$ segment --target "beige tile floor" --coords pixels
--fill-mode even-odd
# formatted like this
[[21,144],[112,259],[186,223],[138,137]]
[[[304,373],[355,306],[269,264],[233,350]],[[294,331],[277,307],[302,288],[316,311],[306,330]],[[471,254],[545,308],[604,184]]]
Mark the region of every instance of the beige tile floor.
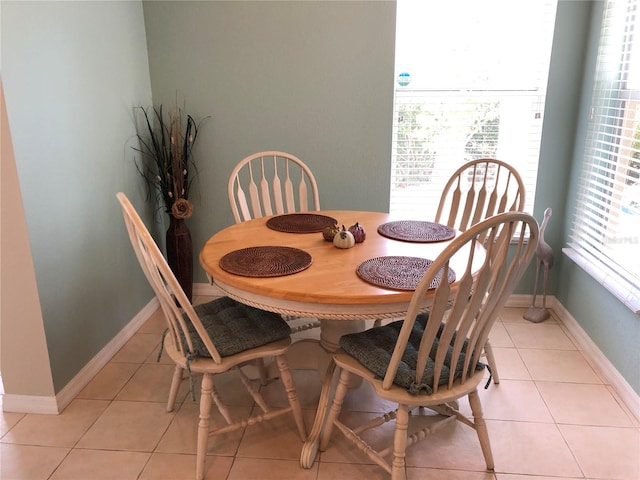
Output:
[[[522,320],[523,309],[506,308],[493,329],[492,338],[502,381],[481,392],[496,465],[495,473],[487,472],[474,431],[457,423],[409,450],[407,457],[407,480],[497,480],[640,479],[640,425],[577,347],[570,335],[555,317],[536,325]],[[1,480],[96,480],[190,480],[194,478],[197,408],[184,384],[179,396],[179,408],[170,414],[164,410],[173,366],[165,357],[156,362],[163,326],[159,313],[150,319],[59,416],[6,413],[0,415]],[[256,425],[210,440],[206,479],[293,479],[316,480],[359,479],[378,480],[388,476],[336,434],[332,445],[308,471],[299,467],[298,460],[301,447],[293,422],[286,415],[268,423]],[[364,386],[349,393],[343,411],[345,420],[370,417],[389,408]],[[312,424],[321,384],[316,372],[294,371],[296,386],[303,405],[308,429]],[[238,415],[249,413],[254,404],[232,376],[220,377],[218,387]],[[268,403],[279,404],[285,401],[277,382],[264,387]],[[381,437],[376,433],[368,440],[375,445]]]

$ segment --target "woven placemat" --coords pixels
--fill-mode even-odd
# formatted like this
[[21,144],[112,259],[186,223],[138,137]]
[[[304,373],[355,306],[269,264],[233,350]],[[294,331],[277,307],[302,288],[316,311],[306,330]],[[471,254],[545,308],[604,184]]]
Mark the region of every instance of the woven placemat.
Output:
[[[433,262],[430,260],[418,257],[400,256],[385,256],[370,259],[363,262],[357,267],[357,273],[360,278],[370,283],[381,287],[399,290],[414,290],[422,278],[425,272]],[[430,289],[436,288],[442,280],[442,269],[431,282]],[[449,284],[455,281],[456,276],[453,270],[449,268],[448,275]]]
[[280,246],[258,246],[240,249],[230,252],[222,257],[219,262],[220,267],[227,272],[248,277],[271,277],[289,275],[303,271],[311,265],[312,261],[311,255],[304,251],[296,248]]
[[294,213],[292,214],[286,214],[273,217],[267,220],[266,226],[274,230],[290,233],[311,233],[320,232],[326,227],[337,224],[337,220],[331,217],[323,215],[310,213]]
[[426,221],[405,220],[401,221],[394,221],[383,224],[378,227],[378,233],[389,238],[411,242],[435,242],[449,240],[455,237],[456,230],[445,225],[433,222]]

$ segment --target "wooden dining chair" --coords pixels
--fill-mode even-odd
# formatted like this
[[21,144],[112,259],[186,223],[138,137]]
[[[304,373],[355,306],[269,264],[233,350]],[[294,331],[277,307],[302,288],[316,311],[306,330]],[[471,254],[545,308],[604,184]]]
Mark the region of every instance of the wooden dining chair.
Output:
[[[496,159],[484,158],[467,162],[454,172],[443,189],[434,222],[442,223],[461,231],[465,231],[471,226],[496,214],[509,211],[523,211],[525,203],[525,188],[523,180],[517,170],[508,163]],[[485,351],[488,364],[491,369],[494,383],[499,384],[500,377],[490,340],[486,340]]]
[[[318,186],[311,170],[304,162],[294,155],[279,151],[262,151],[248,156],[241,160],[231,172],[228,183],[228,196],[235,222],[239,223],[252,219],[267,216],[320,210]],[[306,319],[302,322],[297,321],[292,333],[320,327],[320,322],[315,319]],[[298,319],[297,318],[287,316],[283,318],[290,323]]]
[[[152,237],[127,197],[121,191],[116,195],[121,205],[128,234],[141,267],[159,302],[167,324],[167,330],[163,342],[163,349],[176,364],[171,386],[167,410],[173,410],[184,371],[188,372],[190,380],[193,373],[202,374],[199,422],[197,428],[196,480],[204,479],[208,436],[225,433],[285,414],[292,413],[300,437],[304,442],[306,434],[300,405],[285,355],[291,342],[289,326],[279,315],[244,305],[227,297],[221,297],[207,303],[193,306],[186,296]],[[282,381],[288,397],[288,407],[272,409],[266,404],[258,389],[254,387],[242,368],[256,360],[275,357]],[[242,383],[262,411],[249,418],[234,419],[214,384],[214,376],[231,370],[237,371]],[[216,405],[227,424],[210,430],[210,421],[212,402]]]
[[462,231],[479,222],[496,214],[508,211],[523,211],[525,203],[525,188],[522,178],[516,169],[508,163],[496,159],[484,158],[467,162],[457,169],[450,177],[443,190],[436,213],[435,222],[444,224]]
[[236,223],[265,216],[320,210],[318,187],[313,173],[307,165],[294,155],[278,151],[262,151],[246,157],[237,164],[231,173],[228,184],[228,196],[234,218]]
[[[475,429],[488,470],[493,470],[494,465],[487,428],[483,416],[477,388],[485,376],[485,366],[481,361],[481,354],[497,315],[534,256],[539,233],[537,223],[531,215],[520,212],[508,212],[494,216],[471,227],[451,242],[426,271],[414,292],[405,319],[341,337],[339,350],[334,353],[324,382],[313,428],[301,454],[301,466],[310,469],[318,452],[330,447],[332,433],[336,429],[374,462],[388,472],[393,480],[405,480],[405,450],[455,420]],[[340,415],[353,376],[370,383],[379,398],[397,405],[395,410],[383,414],[360,425],[347,425]],[[363,433],[387,423],[395,421],[395,430],[383,447],[377,450],[363,438]],[[455,283],[440,280],[449,278],[451,258],[458,252],[468,255],[466,271],[455,271]],[[473,417],[468,417],[460,411],[458,399],[467,396]],[[429,306],[425,311],[425,295],[430,295]],[[517,238],[516,244],[509,249],[511,238]],[[329,395],[335,387],[335,395],[330,403]],[[451,455],[461,455],[454,447]]]

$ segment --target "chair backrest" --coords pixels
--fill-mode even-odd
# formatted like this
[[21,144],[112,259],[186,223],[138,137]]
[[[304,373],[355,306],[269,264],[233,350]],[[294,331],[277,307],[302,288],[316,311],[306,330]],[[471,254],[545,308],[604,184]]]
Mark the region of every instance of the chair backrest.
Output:
[[[415,377],[416,386],[421,384],[426,369],[433,369],[433,382],[429,386],[434,392],[438,391],[441,374],[446,377],[442,383],[450,388],[458,378],[462,382],[474,373],[494,321],[535,254],[539,234],[537,221],[531,215],[520,212],[507,212],[492,217],[475,225],[452,241],[428,268],[413,294],[409,309],[400,331],[383,383],[384,388],[390,388],[406,349],[417,315],[427,308],[429,313],[421,340],[411,339],[412,345],[419,344]],[[455,253],[469,256],[466,271],[455,271],[455,282],[449,284],[446,280],[438,282],[438,278],[448,279],[451,259]],[[428,294],[433,295],[425,307],[425,295],[433,283],[438,285]],[[511,238],[516,238],[518,242],[510,247]]]
[[484,158],[471,161],[464,164],[454,172],[443,189],[436,215],[435,221],[463,231],[477,223],[496,214],[508,211],[523,211],[525,200],[525,188],[521,176],[512,166],[500,160]]
[[195,350],[183,313],[187,316],[202,342],[216,363],[221,363],[221,357],[211,340],[194,309],[169,266],[154,240],[136,211],[124,193],[120,192],[116,195],[121,205],[125,223],[133,248],[143,271],[158,299],[168,325],[168,331],[178,352],[186,358]]
[[[301,212],[312,210],[320,210],[318,188],[315,178],[308,166],[295,156],[284,152],[276,151],[263,151],[248,156],[239,162],[231,173],[228,184],[228,197],[234,217],[236,223],[256,218],[278,214]],[[309,201],[313,202],[310,207]]]

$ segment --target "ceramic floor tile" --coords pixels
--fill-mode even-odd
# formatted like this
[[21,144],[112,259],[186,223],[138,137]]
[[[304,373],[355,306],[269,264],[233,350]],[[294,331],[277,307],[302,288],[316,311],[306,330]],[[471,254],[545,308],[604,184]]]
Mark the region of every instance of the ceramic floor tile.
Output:
[[555,424],[532,423],[526,422],[513,422],[489,420],[487,422],[495,464],[495,473],[527,474],[531,475],[546,476],[580,477],[582,473],[572,453],[569,449],[563,437]]
[[160,343],[162,336],[160,333],[136,333],[126,343],[114,356],[111,361],[113,362],[136,363],[141,363],[145,361],[149,355]]
[[423,441],[411,447],[407,451],[406,463],[410,467],[415,467],[454,470],[463,470],[481,472],[486,471],[486,463],[476,434],[474,430],[458,422],[452,422]]
[[50,478],[50,480],[111,480],[115,479],[122,480],[136,480],[149,458],[150,454],[135,452],[73,449]]
[[[245,431],[239,446],[236,457],[255,457],[288,460],[299,460],[304,442],[300,437],[292,414],[288,413],[269,420],[248,426]],[[312,423],[315,412],[309,411],[303,411],[304,417],[308,432]],[[260,407],[255,407],[252,414],[257,415],[261,413]]]
[[496,476],[496,480],[568,480],[583,479],[583,476],[575,477],[552,477],[546,476],[528,475],[524,475],[502,474],[498,473]]
[[606,385],[609,392],[616,401],[620,407],[626,414],[635,428],[640,428],[640,412],[639,410],[640,404],[635,403],[633,407],[636,410],[632,410],[631,407],[624,402],[616,390],[610,385]]
[[[376,465],[372,465],[340,463],[333,463],[317,462],[313,465],[318,469],[317,480],[336,480],[353,479],[382,480],[389,480],[389,474],[380,467]],[[408,480],[412,478],[408,476]]]
[[[459,423],[452,424],[407,450],[407,480],[638,480],[640,476],[640,427],[620,398],[589,363],[557,316],[537,325],[521,318],[526,308],[505,308],[490,334],[502,383],[479,390],[491,440],[497,472],[488,473],[475,431]],[[196,403],[188,394],[188,381],[183,382],[174,413],[164,411],[174,364],[165,354],[159,364],[155,360],[165,323],[159,309],[106,367],[84,389],[61,415],[29,415],[0,412],[1,479],[13,480],[63,480],[84,479],[192,480],[194,474],[201,374],[193,374]],[[389,475],[335,430],[328,450],[319,454],[311,469],[300,468],[298,461],[302,446],[291,415],[283,416],[209,439],[205,479],[264,479],[341,480],[347,478],[388,479]],[[348,392],[340,418],[349,426],[394,409],[394,405],[379,399],[369,384],[365,383]],[[256,407],[234,371],[215,377],[216,388],[229,405],[233,417],[245,417]],[[323,380],[315,371],[292,371],[308,432],[312,426]],[[269,405],[276,407],[288,404],[279,380],[260,387],[255,368],[246,369],[255,386],[261,389]],[[366,441],[375,448],[388,445],[395,425],[391,422],[364,434]],[[438,417],[428,410],[428,415],[413,418],[427,426]],[[317,338],[319,328],[296,334],[305,338]],[[219,426],[225,422],[214,406],[211,419]],[[461,410],[467,414],[470,410],[466,399],[461,399]],[[196,296],[193,303],[210,301],[212,297]],[[62,446],[37,446],[50,443]]]
[[113,400],[139,367],[139,364],[129,363],[120,363],[110,362],[101,369],[101,370],[83,389],[77,396],[77,398],[92,399]]
[[[553,423],[553,419],[542,397],[533,381],[504,380],[498,385],[492,385],[487,389],[478,389],[482,404],[483,415],[485,419],[500,420],[507,420],[546,423]],[[471,410],[466,397],[460,401],[461,412],[471,417]]]
[[165,403],[114,401],[109,406],[77,444],[77,448],[96,449],[127,450],[145,452],[150,452],[154,450],[175,414],[166,412]]
[[[240,377],[236,371],[232,370],[224,373],[215,375],[213,380],[215,388],[218,392],[225,404],[229,406],[253,406],[255,402],[250,394],[246,390],[241,381]],[[199,401],[202,378],[202,374],[192,374],[194,395],[197,401]],[[254,388],[259,389],[261,384],[257,378],[252,380]],[[192,397],[189,393],[185,398],[185,401],[192,402]],[[188,388],[188,379],[183,382]],[[247,370],[245,367],[243,370]]]
[[163,313],[161,309],[159,309],[154,312],[138,330],[136,333],[161,334],[164,332],[167,327],[166,320]]
[[531,376],[522,359],[518,350],[514,348],[497,348],[494,346],[493,350],[497,368],[500,379],[511,380],[531,380]]
[[[319,458],[320,462],[339,463],[366,464],[374,463],[354,445],[350,442],[334,427],[328,447],[325,451],[319,453]],[[367,442],[372,448],[377,449],[383,448],[388,442],[389,436],[393,434],[393,424],[390,422],[370,431],[364,433],[363,436]],[[339,418],[349,427],[361,424],[377,416],[375,414],[344,410],[343,408]]]
[[640,431],[636,428],[625,428],[569,425],[559,425],[559,429],[577,460],[587,478],[626,480],[636,480],[640,478]]
[[1,410],[1,404],[0,407],[0,439],[12,428],[26,415],[23,413],[5,412]]
[[25,445],[0,444],[0,477],[4,480],[47,480],[69,452],[69,448],[55,447],[45,447]]
[[491,344],[494,348],[499,347],[514,347],[513,341],[511,339],[503,323],[501,322],[495,322],[491,330],[490,335],[490,340]]
[[343,410],[366,412],[384,413],[395,410],[397,406],[396,404],[382,399],[376,395],[375,390],[371,384],[363,381],[359,387],[349,390],[343,401]]
[[160,353],[161,345],[159,342],[158,345],[154,349],[147,357],[143,363],[162,364],[166,364],[175,365],[175,362],[169,356],[162,347],[162,354],[158,360],[158,354]]
[[[360,386],[349,391],[345,397],[343,409],[348,410],[354,410],[366,412],[385,412],[396,409],[395,404],[381,399],[376,395],[372,386],[366,382],[362,382]],[[303,409],[316,409],[319,401],[322,387],[321,380],[317,372],[309,370],[292,370],[295,387]],[[284,406],[288,404],[286,393],[280,382],[272,382],[261,390],[268,405],[275,406]]]
[[93,400],[75,399],[60,415],[40,414],[28,414],[2,438],[1,442],[30,445],[65,447],[73,447],[78,441],[105,410],[110,402],[99,400]]
[[[167,402],[175,366],[162,364],[149,364],[145,363],[140,366],[132,377],[120,391],[115,400],[143,401],[144,402]],[[178,398],[182,401],[187,394],[189,387],[188,381],[183,381],[178,392]]]
[[317,476],[316,468],[306,469],[300,467],[298,460],[276,460],[256,458],[237,458],[234,462],[227,480],[245,480],[249,479],[272,480],[316,480]]
[[515,346],[519,348],[537,348],[567,350],[575,350],[576,348],[573,342],[557,324],[534,324],[506,323],[505,327]]
[[[298,398],[303,409],[315,409],[318,404],[322,385],[317,371],[309,370],[291,370],[295,388]],[[289,405],[288,401],[287,394],[281,381],[278,379],[270,382],[268,385],[261,387],[260,392],[268,405],[274,407],[283,407]]]
[[[196,455],[175,454],[154,453],[140,476],[138,480],[193,480],[195,477]],[[227,479],[232,465],[234,461],[233,457],[213,456],[207,456],[205,464],[205,480],[212,480]]]
[[554,350],[532,349],[520,349],[519,352],[533,380],[540,381],[602,384],[602,382],[600,378],[579,351]]
[[613,426],[630,427],[634,425],[632,421],[624,410],[620,406],[614,397],[605,385],[581,384],[573,384],[550,382],[537,382],[537,387],[549,408],[556,422],[562,424],[570,424],[600,426]]
[[441,470],[425,468],[407,468],[407,480],[495,480],[496,478],[494,473],[488,472],[476,472],[457,470]]
[[[199,404],[187,400],[180,407],[156,448],[156,452],[179,454],[195,454],[197,441],[197,428],[199,420]],[[235,455],[245,429],[240,429],[232,432],[209,437],[208,444],[208,454],[223,455],[231,456]],[[231,418],[246,418],[251,411],[251,407],[230,407]],[[225,425],[225,420],[215,407],[212,410],[212,424],[219,427]]]

